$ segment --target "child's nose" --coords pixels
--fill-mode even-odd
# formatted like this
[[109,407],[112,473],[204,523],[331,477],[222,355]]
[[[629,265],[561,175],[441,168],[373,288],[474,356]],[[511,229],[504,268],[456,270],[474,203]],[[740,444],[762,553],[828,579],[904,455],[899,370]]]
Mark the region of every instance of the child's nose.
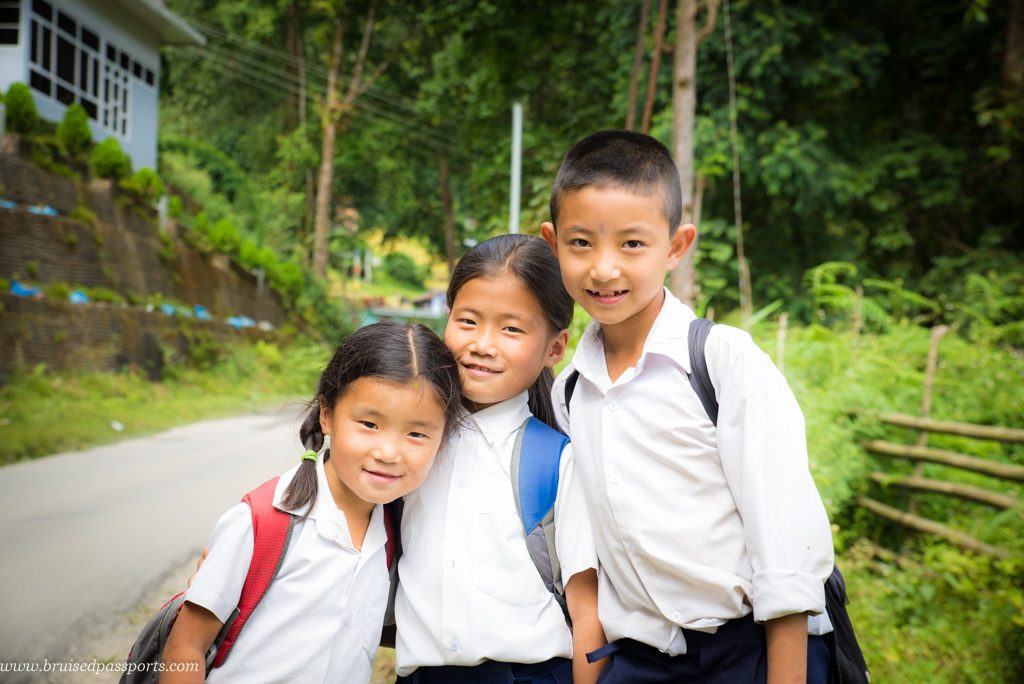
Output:
[[603,282],[617,279],[621,275],[616,261],[611,254],[603,253],[598,255],[592,267],[590,275],[593,280]]
[[398,447],[389,440],[385,440],[371,451],[371,455],[374,459],[384,463],[393,463],[397,461],[399,452]]
[[477,337],[470,342],[469,349],[472,353],[483,356],[492,356],[496,355],[496,349],[493,344],[491,334],[487,331],[481,331]]

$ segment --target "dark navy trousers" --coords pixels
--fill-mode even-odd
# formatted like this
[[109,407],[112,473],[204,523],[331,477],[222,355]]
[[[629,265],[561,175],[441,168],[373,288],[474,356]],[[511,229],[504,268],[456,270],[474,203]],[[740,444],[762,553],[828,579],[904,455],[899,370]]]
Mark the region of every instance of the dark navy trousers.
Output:
[[[599,684],[682,684],[688,682],[699,682],[703,684],[763,684],[767,679],[767,656],[764,628],[749,616],[730,621],[719,627],[715,634],[685,630],[687,653],[672,657],[649,645],[629,639],[618,640],[588,656],[592,661],[605,656],[609,657],[599,680]],[[824,637],[812,636],[808,637],[808,684],[830,684],[831,656],[830,635]]]
[[570,660],[563,658],[555,658],[548,661],[532,664],[520,664],[491,661],[486,661],[480,665],[469,667],[451,666],[421,667],[407,677],[399,677],[395,684],[572,684],[572,669]]

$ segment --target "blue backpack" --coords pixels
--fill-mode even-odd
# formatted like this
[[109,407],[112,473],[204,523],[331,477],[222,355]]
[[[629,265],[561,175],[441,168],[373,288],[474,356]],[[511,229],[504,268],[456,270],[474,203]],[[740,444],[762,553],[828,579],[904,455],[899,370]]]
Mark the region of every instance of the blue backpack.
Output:
[[[848,601],[844,579],[836,564],[825,584],[826,611],[833,628],[831,635],[834,646],[830,669],[834,684],[867,684],[870,680],[870,675],[846,608]],[[691,323],[688,332],[688,348],[691,372],[688,376],[689,383],[695,392],[712,423],[717,426],[719,406],[706,361],[705,349],[707,338],[714,323],[708,319],[698,318]],[[574,370],[567,379],[564,395],[567,412],[579,375],[578,371]]]

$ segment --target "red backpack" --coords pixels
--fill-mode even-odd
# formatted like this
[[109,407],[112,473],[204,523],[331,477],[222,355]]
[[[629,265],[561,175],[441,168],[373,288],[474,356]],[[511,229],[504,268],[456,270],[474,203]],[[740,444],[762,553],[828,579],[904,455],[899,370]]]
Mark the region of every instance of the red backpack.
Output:
[[[273,506],[273,499],[279,477],[275,477],[245,495],[242,499],[251,509],[254,540],[253,555],[237,606],[218,634],[206,657],[206,674],[226,660],[241,630],[273,582],[282,564],[290,542],[296,516],[280,511]],[[164,604],[142,629],[129,654],[125,671],[120,680],[121,684],[137,684],[155,682],[159,680],[163,652],[172,627],[185,599],[184,590]],[[397,578],[397,558],[401,551],[399,536],[401,500],[384,506],[384,520],[387,534],[386,559],[393,584]]]

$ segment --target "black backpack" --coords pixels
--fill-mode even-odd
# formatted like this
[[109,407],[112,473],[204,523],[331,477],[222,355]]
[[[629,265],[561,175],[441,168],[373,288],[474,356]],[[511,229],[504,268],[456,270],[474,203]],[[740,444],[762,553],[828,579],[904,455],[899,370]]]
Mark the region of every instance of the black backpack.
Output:
[[[870,675],[846,608],[849,601],[846,590],[845,581],[836,564],[825,584],[826,612],[834,629],[830,636],[833,641],[832,680],[834,684],[867,684],[870,680]],[[688,380],[713,424],[717,425],[719,407],[706,362],[705,347],[707,338],[714,323],[708,319],[698,318],[691,323],[688,333],[688,347],[691,370]],[[567,412],[579,375],[578,371],[574,370],[566,380],[564,396]]]

